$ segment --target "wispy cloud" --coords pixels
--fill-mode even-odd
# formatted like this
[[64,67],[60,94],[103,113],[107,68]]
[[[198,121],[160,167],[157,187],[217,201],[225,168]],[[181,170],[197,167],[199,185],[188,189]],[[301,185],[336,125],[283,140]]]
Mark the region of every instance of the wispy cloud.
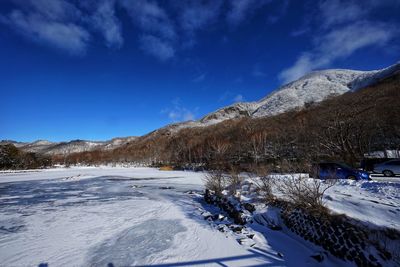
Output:
[[237,95],[233,98],[234,103],[235,102],[243,102],[245,100],[243,96],[241,94],[239,94]]
[[329,27],[335,25],[357,20],[358,19],[366,15],[368,11],[368,5],[362,6],[358,3],[353,1],[329,0],[319,1],[319,11],[321,15],[320,17],[322,22],[323,27]]
[[114,9],[115,4],[115,0],[107,0],[95,1],[77,2],[62,0],[12,0],[13,8],[8,14],[0,14],[0,22],[7,25],[28,39],[32,41],[61,49],[73,54],[84,54],[89,44],[93,40],[91,31],[102,33],[106,41],[106,45],[112,47],[120,47],[123,42],[119,20],[116,18]]
[[268,15],[267,20],[269,23],[273,24],[277,23],[280,19],[284,17],[284,16],[287,12],[289,5],[289,0],[283,0],[276,2],[277,4],[277,6],[275,10]]
[[297,37],[305,34],[309,32],[310,30],[310,28],[308,27],[302,27],[297,29],[296,29],[291,32],[290,35],[293,37]]
[[98,1],[98,5],[92,15],[90,16],[89,21],[92,27],[96,29],[102,33],[108,47],[116,48],[120,48],[123,44],[123,39],[122,34],[121,23],[115,14],[115,0],[102,0]]
[[127,11],[135,25],[137,25],[140,29],[146,33],[150,33],[157,36],[168,39],[174,39],[176,36],[175,28],[173,23],[169,17],[165,9],[160,6],[157,1],[139,0],[132,1],[130,0],[119,0],[119,1],[123,8]]
[[241,23],[247,18],[253,14],[256,10],[262,7],[271,2],[271,0],[236,0],[234,1],[229,1],[230,7],[226,17],[228,22],[229,23],[233,25],[237,25]]
[[158,58],[163,61],[167,60],[173,57],[175,53],[175,51],[171,44],[169,42],[152,35],[143,35],[140,39],[141,49],[148,53],[149,54],[154,56]]
[[206,77],[206,73],[203,73],[195,77],[192,81],[196,83],[198,83],[204,81]]
[[161,114],[166,114],[171,121],[174,122],[186,121],[195,120],[197,111],[198,111],[198,107],[193,110],[191,110],[183,106],[180,98],[176,98],[171,101],[171,107],[166,108],[162,110],[161,109]]
[[266,77],[267,75],[261,68],[257,63],[253,68],[251,74],[254,77],[260,78],[261,77]]
[[228,90],[221,95],[220,96],[218,100],[220,102],[227,102],[231,103],[242,102],[246,100],[242,94],[236,94]]
[[[329,0],[331,1],[320,1],[319,8],[321,15],[317,19],[320,23],[320,28],[317,35],[313,37],[313,48],[300,54],[292,66],[283,70],[278,76],[283,83],[287,83],[296,79],[313,70],[330,66],[335,61],[349,56],[360,49],[371,46],[383,46],[395,38],[399,34],[399,30],[388,23],[368,20],[367,16],[371,8],[367,8],[361,7],[360,2],[350,1]],[[368,0],[372,3],[375,0]]]
[[212,0],[210,1],[185,1],[179,2],[178,7],[180,11],[180,17],[181,27],[185,30],[191,32],[196,31],[194,30],[202,29],[206,26],[216,21],[221,11],[223,1],[219,0]]
[[67,23],[60,22],[53,20],[51,20],[42,15],[37,13],[27,14],[19,10],[14,10],[7,16],[0,17],[0,21],[14,28],[18,32],[28,38],[36,42],[45,44],[65,50],[72,54],[83,54],[86,50],[86,48],[90,39],[90,35],[88,31],[81,27],[71,22]]
[[[96,36],[101,35],[106,47],[117,49],[124,45],[123,28],[125,32],[137,32],[138,48],[162,61],[166,61],[173,58],[180,50],[191,49],[197,42],[196,37],[199,31],[209,30],[209,26],[218,22],[236,26],[249,20],[261,8],[274,0],[210,0],[166,1],[144,0],[86,0],[82,1],[70,0],[4,0],[10,5],[8,11],[0,11],[0,23],[5,24],[31,41],[60,49],[74,55],[81,55],[85,53],[90,45],[98,41]],[[128,14],[132,21],[124,25],[116,12],[117,8]],[[281,16],[278,9],[277,14],[270,13],[271,19],[275,21],[277,17]],[[279,5],[283,11],[288,0]],[[132,25],[136,31],[131,31]]]

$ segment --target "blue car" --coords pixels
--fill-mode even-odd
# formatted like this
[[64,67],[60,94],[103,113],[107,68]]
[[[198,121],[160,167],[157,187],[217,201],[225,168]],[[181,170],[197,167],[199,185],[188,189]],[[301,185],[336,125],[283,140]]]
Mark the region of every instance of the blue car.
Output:
[[343,163],[331,162],[327,162],[325,163],[319,163],[314,169],[314,177],[321,179],[341,179],[362,180],[369,180],[369,173],[367,172],[355,169]]

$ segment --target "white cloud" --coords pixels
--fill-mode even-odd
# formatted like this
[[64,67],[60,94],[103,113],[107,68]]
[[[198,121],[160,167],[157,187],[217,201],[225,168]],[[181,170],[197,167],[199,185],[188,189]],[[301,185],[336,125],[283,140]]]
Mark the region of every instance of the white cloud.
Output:
[[160,38],[173,39],[176,37],[175,27],[173,23],[168,16],[166,11],[161,7],[155,1],[141,0],[137,0],[133,1],[129,0],[120,0],[121,5],[125,8],[135,24],[144,32],[159,36]]
[[310,30],[310,28],[308,27],[303,27],[299,28],[295,30],[294,30],[289,34],[293,37],[297,37],[305,34],[309,32]]
[[255,77],[259,78],[262,77],[266,77],[267,75],[260,67],[259,65],[255,65],[253,68],[253,69],[251,73],[252,76]]
[[[104,40],[105,45],[110,48],[120,48],[124,43],[122,32],[122,23],[115,12],[117,7],[123,10],[130,16],[134,26],[138,32],[139,48],[147,53],[164,61],[173,58],[177,51],[193,47],[196,42],[196,36],[198,32],[207,29],[212,24],[220,20],[236,25],[244,21],[254,14],[257,10],[274,0],[207,0],[167,1],[145,0],[86,0],[82,1],[74,0],[5,0],[12,9],[8,14],[0,14],[0,21],[32,41],[65,50],[72,54],[84,54],[91,42],[95,42],[96,33],[100,34]],[[286,8],[288,0],[284,0],[277,5],[279,9],[276,14],[270,14],[274,22]],[[127,26],[126,31],[130,30]]]
[[206,77],[206,74],[204,73],[201,74],[195,77],[192,81],[196,83],[198,83],[204,81]]
[[271,0],[236,0],[232,1],[229,1],[230,7],[230,8],[227,14],[227,22],[233,25],[237,25],[244,21],[247,17],[251,15],[258,9],[271,2]]
[[50,20],[58,21],[59,22],[64,21],[78,20],[82,16],[82,12],[72,3],[66,0],[15,0],[18,6],[23,10],[30,13],[37,13]]
[[78,2],[63,0],[12,0],[15,8],[8,14],[4,15],[0,15],[0,21],[24,36],[33,41],[68,51],[71,54],[85,54],[89,41],[93,41],[91,31],[98,31],[103,35],[107,46],[117,48],[121,47],[123,43],[120,21],[115,15],[115,0],[84,1]]
[[353,23],[347,26],[335,29],[325,34],[314,39],[314,49],[300,55],[292,67],[286,69],[281,72],[279,78],[285,83],[292,81],[302,76],[308,72],[315,69],[328,66],[336,60],[347,57],[362,48],[370,46],[382,46],[384,45],[398,34],[398,30],[385,23],[374,23],[366,21],[360,21],[362,22]]
[[108,47],[119,48],[123,45],[123,40],[122,33],[121,24],[119,20],[115,15],[115,4],[114,0],[103,0],[97,2],[97,7],[93,14],[90,18],[89,22],[91,25],[93,27],[102,33]]
[[274,24],[278,22],[287,12],[289,5],[289,0],[282,0],[277,2],[278,3],[278,7],[272,12],[273,13],[268,15],[267,20],[270,24]]
[[190,111],[189,110],[185,110],[183,116],[183,120],[186,121],[193,120],[195,119],[195,115]]
[[296,61],[293,66],[283,70],[279,75],[279,79],[285,84],[295,80],[299,78],[305,74],[311,71],[315,67],[311,59],[311,55],[308,53],[303,53]]
[[173,57],[175,53],[175,51],[168,41],[165,41],[157,37],[150,35],[144,35],[140,37],[140,45],[141,49],[149,54],[154,56],[163,61],[167,60]]
[[243,96],[240,94],[239,94],[235,96],[233,100],[235,102],[243,102],[245,100]]
[[191,32],[196,31],[194,30],[202,29],[206,26],[214,22],[218,17],[220,13],[222,4],[223,2],[220,0],[214,0],[210,1],[187,1],[179,2],[179,8],[181,12],[180,17],[181,23],[181,27],[185,30]]
[[0,21],[10,26],[28,38],[36,42],[39,42],[69,51],[72,54],[81,54],[85,52],[90,38],[90,33],[83,28],[73,23],[66,23],[50,20],[37,13],[31,14],[24,14],[22,11],[14,10],[7,16],[2,16]]
[[235,94],[235,93],[228,90],[221,95],[220,96],[218,100],[220,102],[225,102],[229,103],[232,102],[236,103],[237,102],[241,102],[245,101],[245,99],[242,94]]
[[328,27],[333,25],[340,24],[352,21],[354,21],[363,17],[368,13],[369,6],[367,4],[364,6],[359,5],[359,2],[352,1],[334,0],[324,0],[319,3],[319,8],[321,16],[320,15],[324,27]]
[[[399,35],[399,30],[388,23],[368,20],[369,13],[378,8],[393,2],[392,0],[381,1],[373,0],[366,0],[362,4],[358,1],[325,0],[319,2],[318,9],[319,16],[316,17],[317,31],[317,36],[312,37],[312,49],[302,52],[291,67],[283,70],[279,75],[280,80],[285,83],[292,81],[315,69],[328,67],[336,61],[350,56],[355,52],[366,47],[374,46],[381,47],[387,44]],[[300,35],[305,32],[301,31],[292,33],[292,36]]]
[[133,22],[143,33],[139,38],[140,46],[141,49],[150,55],[154,56],[162,61],[165,61],[174,57],[175,53],[175,39],[177,38],[175,26],[164,9],[158,5],[157,1],[141,0],[132,1],[128,0],[120,0],[121,4],[126,10],[131,17]]
[[175,98],[175,99],[171,101],[172,106],[162,110],[160,114],[167,114],[168,117],[171,121],[176,122],[184,121],[195,120],[195,114],[199,108],[195,108],[193,111],[181,105],[181,101],[179,98]]

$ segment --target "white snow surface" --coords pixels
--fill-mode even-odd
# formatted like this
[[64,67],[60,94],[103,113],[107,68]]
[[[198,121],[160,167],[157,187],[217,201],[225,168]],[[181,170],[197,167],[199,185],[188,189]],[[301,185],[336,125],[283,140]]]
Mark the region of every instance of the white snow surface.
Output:
[[327,191],[325,198],[326,204],[329,208],[331,210],[337,213],[344,214],[361,221],[367,223],[372,227],[378,227],[383,226],[395,229],[400,229],[400,178],[391,179],[386,180],[383,178],[373,178],[376,180],[370,181],[357,181],[341,180],[332,188]]
[[[400,177],[390,178],[376,175],[372,175],[372,180],[366,181],[339,180],[330,188],[326,192],[324,196],[324,204],[334,213],[347,215],[347,216],[358,220],[372,228],[387,227],[395,229],[400,229]],[[275,174],[271,176],[279,187],[279,180],[284,179],[298,178],[300,177],[308,182],[313,182],[313,178],[308,178],[309,174],[304,173],[300,174],[289,174],[283,175]],[[256,186],[254,183],[254,177],[241,189],[244,190],[243,200],[248,200],[257,197],[254,193]],[[285,197],[275,186],[274,194],[280,197]],[[250,185],[252,190],[248,190]]]
[[[178,171],[161,171],[150,168],[96,167],[77,167],[19,172],[0,172],[0,263],[5,266],[37,266],[41,263],[46,263],[50,266],[106,266],[111,262],[116,266],[137,265],[182,266],[350,266],[328,255],[321,264],[309,257],[318,253],[321,249],[295,236],[279,231],[274,231],[260,225],[252,224],[250,231],[256,236],[239,245],[237,236],[231,232],[220,233],[212,223],[203,219],[202,214],[213,210],[202,201],[201,194],[187,194],[188,191],[200,192],[203,188],[202,173]],[[399,186],[383,182],[353,183],[345,181],[329,193],[331,199],[328,204],[337,211],[367,219],[369,213],[376,213],[377,223],[399,226],[398,218],[389,214],[389,209],[397,210],[389,203],[399,206]],[[370,200],[380,201],[385,204],[371,205]],[[336,204],[336,199],[341,202],[344,200],[343,205]],[[362,209],[366,215],[360,216]],[[356,206],[350,201],[359,202]]]

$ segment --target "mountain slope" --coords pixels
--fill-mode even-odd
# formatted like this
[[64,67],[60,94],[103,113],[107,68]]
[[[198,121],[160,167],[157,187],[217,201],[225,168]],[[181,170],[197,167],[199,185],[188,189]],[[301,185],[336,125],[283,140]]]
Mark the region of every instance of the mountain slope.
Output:
[[259,101],[253,102],[242,102],[223,107],[214,112],[208,114],[199,120],[195,121],[188,121],[179,123],[175,123],[168,125],[148,134],[151,135],[161,132],[168,135],[173,134],[185,128],[204,127],[216,124],[226,120],[245,117],[257,118],[276,115],[295,109],[299,109],[308,104],[320,102],[332,96],[342,95],[347,92],[354,91],[374,84],[388,77],[400,72],[400,62],[381,70],[363,71],[340,69],[325,70],[312,72],[304,76],[299,79],[279,88]]
[[387,68],[381,70],[369,71],[339,70],[341,69],[319,71],[313,72],[299,79],[280,88],[258,102],[257,103],[259,106],[252,116],[257,117],[276,115],[295,108],[300,108],[309,103],[320,102],[333,95],[340,95],[347,92],[356,90],[373,84],[400,71],[400,62]]
[[31,143],[24,143],[9,141],[5,141],[13,144],[25,152],[32,152],[41,153],[49,155],[62,154],[67,154],[97,150],[110,150],[121,147],[134,141],[143,142],[150,140],[155,136],[168,136],[173,135],[186,128],[207,127],[227,120],[246,117],[253,118],[258,118],[272,116],[284,113],[291,110],[300,109],[308,104],[320,102],[330,97],[339,95],[373,85],[386,78],[400,72],[400,61],[398,63],[380,70],[368,71],[362,71],[338,69],[331,70],[315,71],[304,76],[299,79],[279,88],[259,101],[237,103],[221,108],[214,112],[208,114],[199,120],[171,124],[156,130],[139,138],[137,137],[115,138],[108,141],[92,141],[76,140],[68,142],[54,143],[45,140],[41,140]]
[[45,140],[40,140],[30,143],[22,143],[8,140],[2,141],[0,143],[10,143],[14,145],[20,149],[25,152],[30,152],[44,154],[48,155],[65,154],[77,153],[81,152],[97,150],[111,150],[123,145],[127,144],[132,141],[138,137],[130,136],[132,137],[116,138],[106,141],[96,141],[78,140],[74,140],[67,142],[52,142]]

